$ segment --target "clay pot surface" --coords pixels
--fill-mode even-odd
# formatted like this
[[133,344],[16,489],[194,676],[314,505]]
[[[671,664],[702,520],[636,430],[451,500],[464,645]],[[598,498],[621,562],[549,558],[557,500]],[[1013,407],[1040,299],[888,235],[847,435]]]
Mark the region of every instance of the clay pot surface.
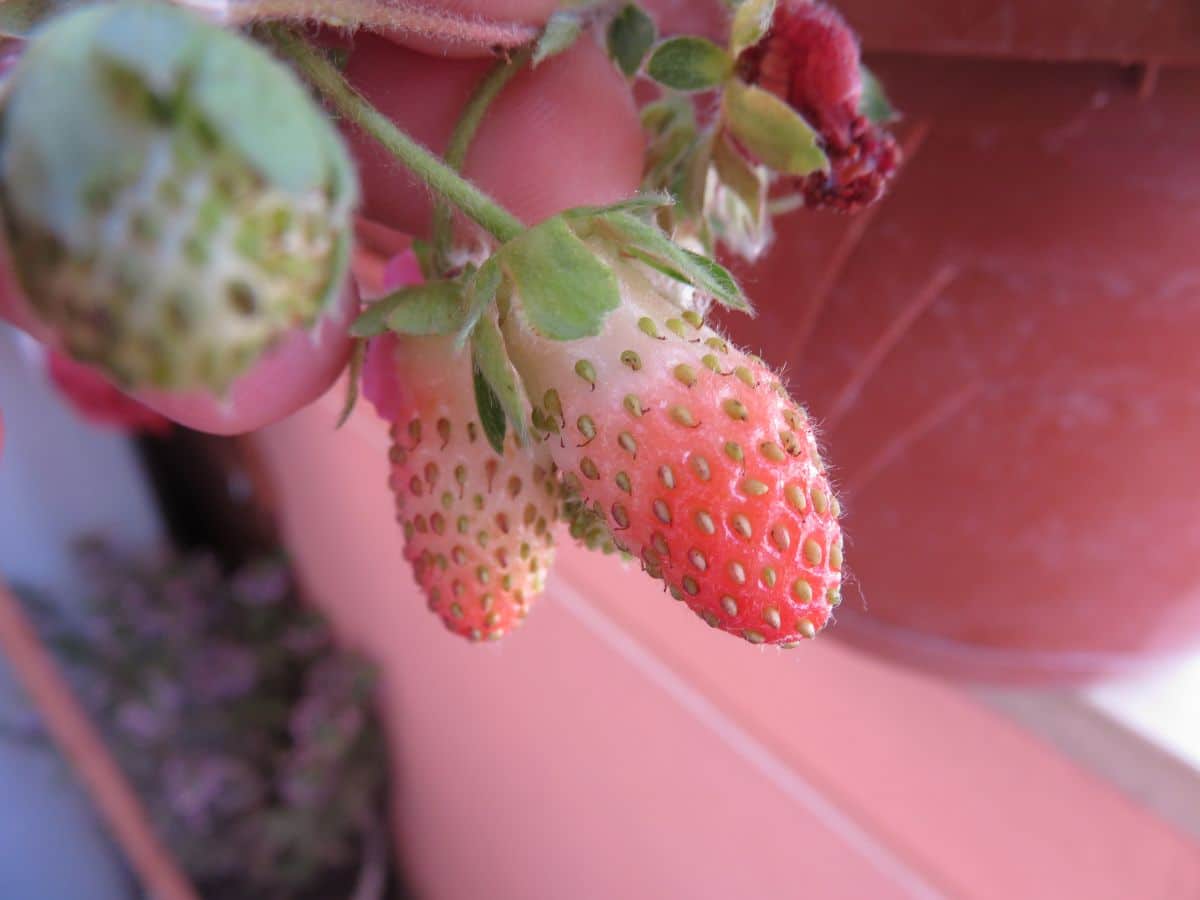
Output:
[[[901,127],[909,158],[891,194],[867,214],[849,218],[802,212],[782,220],[770,258],[740,273],[761,311],[757,319],[728,318],[734,336],[787,370],[792,388],[819,421],[845,502],[850,589],[832,634],[941,672],[991,680],[1074,681],[1123,672],[1200,645],[1200,104],[1200,71],[1093,63],[1056,63],[888,53],[870,60],[906,117]],[[844,6],[866,35],[898,46],[951,33],[956,19],[926,10],[911,23],[883,7],[871,26],[852,1]],[[1104,49],[1149,45],[1176,38],[1144,33],[1113,34]],[[1027,21],[1013,35],[1037,46]]]

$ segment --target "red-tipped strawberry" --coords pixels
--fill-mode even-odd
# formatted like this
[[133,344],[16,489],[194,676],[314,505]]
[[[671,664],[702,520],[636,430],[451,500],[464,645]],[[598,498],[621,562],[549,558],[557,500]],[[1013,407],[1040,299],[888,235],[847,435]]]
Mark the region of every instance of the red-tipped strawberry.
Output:
[[730,345],[693,312],[680,312],[645,275],[648,270],[616,262],[621,304],[604,321],[598,336],[566,341],[546,339],[527,317],[528,302],[516,296],[503,323],[507,347],[533,401],[533,424],[569,489],[577,491],[591,508],[604,512],[615,539],[710,624],[755,642],[790,646],[817,633],[840,600],[842,549],[838,512],[805,412],[791,400],[778,378],[761,361]]
[[[542,589],[554,556],[552,527],[558,511],[558,482],[536,463],[530,451],[508,440],[502,457],[490,445],[478,417],[470,354],[457,353],[451,337],[383,334],[371,340],[363,372],[363,393],[391,425],[390,482],[404,536],[404,551],[432,609],[452,631],[474,641],[498,639],[520,622]],[[384,283],[393,288],[422,281],[415,256],[409,252],[390,261]]]
[[557,484],[529,453],[508,441],[503,458],[497,455],[485,438],[476,412],[469,357],[455,354],[451,338],[385,335],[372,340],[364,373],[364,393],[391,424],[390,485],[396,500],[397,519],[404,531],[404,554],[427,597],[429,608],[440,615],[449,630],[475,641],[499,639],[522,620],[541,591],[554,554],[552,528],[557,516]]

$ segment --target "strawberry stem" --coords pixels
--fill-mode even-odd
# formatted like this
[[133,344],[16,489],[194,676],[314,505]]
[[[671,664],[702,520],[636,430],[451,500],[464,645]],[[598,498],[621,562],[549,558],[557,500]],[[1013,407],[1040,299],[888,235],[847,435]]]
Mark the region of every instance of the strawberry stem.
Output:
[[[509,60],[500,60],[478,85],[465,105],[450,137],[444,157],[444,162],[456,172],[461,170],[471,143],[490,105],[514,76],[525,67],[532,53],[532,47],[528,46],[515,53]],[[435,201],[432,232],[434,259],[439,270],[445,271],[453,238],[453,207],[440,196]]]
[[273,20],[284,20],[295,23],[313,22],[334,27],[414,35],[449,45],[468,46],[484,49],[517,47],[536,39],[540,28],[530,24],[490,19],[481,15],[468,15],[440,9],[424,0],[303,0],[228,0],[218,5],[209,0],[174,0],[180,5],[194,9],[227,26],[240,26]]
[[456,207],[501,242],[508,242],[525,229],[518,219],[485,193],[466,180],[430,151],[407,135],[356,91],[322,53],[290,29],[276,25],[268,25],[263,30],[279,52],[291,62],[337,112],[371,136],[403,165],[437,194]]

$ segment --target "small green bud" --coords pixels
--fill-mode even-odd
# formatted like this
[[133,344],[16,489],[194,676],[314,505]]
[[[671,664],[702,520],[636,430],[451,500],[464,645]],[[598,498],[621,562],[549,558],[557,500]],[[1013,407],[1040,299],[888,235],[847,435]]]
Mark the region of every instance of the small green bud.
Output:
[[335,130],[295,76],[258,45],[167,4],[125,1],[70,11],[36,32],[14,74],[0,120],[0,205],[15,271],[32,306],[77,359],[99,365],[123,385],[224,392],[233,379],[292,328],[312,326],[338,297],[349,263],[352,213],[358,194],[354,170]]

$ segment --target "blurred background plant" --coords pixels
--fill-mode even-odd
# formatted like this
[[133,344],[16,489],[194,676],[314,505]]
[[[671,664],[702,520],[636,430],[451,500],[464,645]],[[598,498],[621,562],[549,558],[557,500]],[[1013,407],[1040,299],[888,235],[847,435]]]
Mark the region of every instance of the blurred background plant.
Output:
[[[45,639],[56,651],[72,683],[152,817],[156,827],[205,898],[371,898],[384,896],[389,878],[385,813],[386,765],[384,738],[372,704],[374,674],[366,662],[335,649],[327,624],[300,604],[287,566],[280,558],[262,558],[224,574],[215,557],[203,552],[134,557],[98,538],[79,542],[75,555],[91,589],[83,604],[70,608],[37,591],[19,591]],[[41,739],[37,725],[9,723],[6,736]]]

